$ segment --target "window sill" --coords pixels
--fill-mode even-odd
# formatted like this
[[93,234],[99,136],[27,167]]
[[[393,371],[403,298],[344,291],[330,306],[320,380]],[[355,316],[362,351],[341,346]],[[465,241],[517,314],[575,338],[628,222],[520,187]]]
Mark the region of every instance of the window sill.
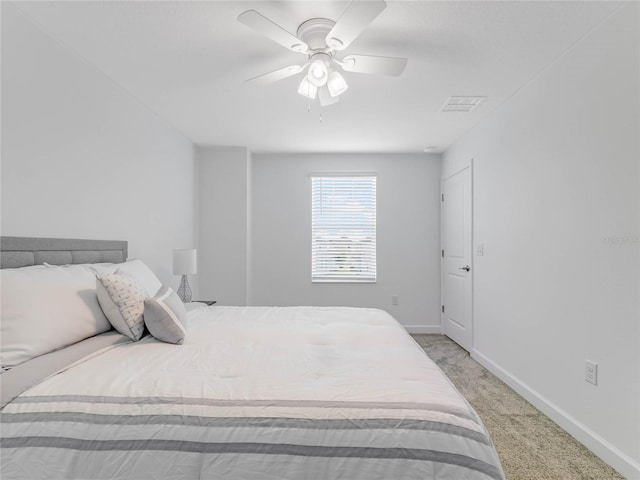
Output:
[[377,280],[373,279],[312,279],[312,284],[375,284]]

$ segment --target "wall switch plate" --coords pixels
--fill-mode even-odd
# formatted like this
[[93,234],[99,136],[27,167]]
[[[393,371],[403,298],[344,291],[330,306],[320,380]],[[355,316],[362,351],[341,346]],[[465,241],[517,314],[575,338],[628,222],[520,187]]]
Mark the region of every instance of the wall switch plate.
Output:
[[483,256],[484,254],[484,244],[479,242],[479,243],[476,244],[475,252],[476,256]]
[[399,303],[399,299],[398,295],[392,295],[391,300],[391,304],[397,306]]
[[597,364],[588,360],[585,360],[585,380],[593,385],[597,385]]

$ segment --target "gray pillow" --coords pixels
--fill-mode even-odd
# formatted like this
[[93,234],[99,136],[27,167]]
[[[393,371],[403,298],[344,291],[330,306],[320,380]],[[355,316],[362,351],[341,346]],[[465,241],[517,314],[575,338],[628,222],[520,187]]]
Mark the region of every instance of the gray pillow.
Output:
[[144,301],[144,322],[151,334],[157,339],[163,342],[175,344],[183,344],[186,335],[185,322],[187,316],[187,312],[184,305],[178,296],[172,289],[165,285],[163,285],[153,298],[149,298]]

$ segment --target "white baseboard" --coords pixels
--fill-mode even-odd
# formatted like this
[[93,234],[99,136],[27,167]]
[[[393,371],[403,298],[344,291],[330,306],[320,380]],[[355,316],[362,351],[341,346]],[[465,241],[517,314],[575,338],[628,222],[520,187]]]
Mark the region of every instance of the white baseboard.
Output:
[[441,334],[441,329],[439,325],[437,326],[412,325],[404,325],[404,328],[411,334]]
[[471,353],[472,358],[490,371],[560,426],[595,454],[628,479],[640,479],[640,464],[594,432],[562,409],[527,385],[522,382],[474,348]]

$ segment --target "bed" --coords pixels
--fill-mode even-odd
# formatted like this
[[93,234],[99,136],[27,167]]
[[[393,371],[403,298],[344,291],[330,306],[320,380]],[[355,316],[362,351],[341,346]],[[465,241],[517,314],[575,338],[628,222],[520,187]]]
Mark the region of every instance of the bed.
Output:
[[[191,305],[184,324],[187,334],[181,346],[162,342],[148,334],[135,342],[111,329],[12,366],[2,373],[1,450],[2,479],[72,478],[83,479],[439,479],[504,479],[503,471],[489,435],[474,410],[394,318],[378,309],[326,307],[239,307]],[[2,239],[2,269],[38,269],[37,263],[114,265],[126,261],[126,242],[25,239]]]

